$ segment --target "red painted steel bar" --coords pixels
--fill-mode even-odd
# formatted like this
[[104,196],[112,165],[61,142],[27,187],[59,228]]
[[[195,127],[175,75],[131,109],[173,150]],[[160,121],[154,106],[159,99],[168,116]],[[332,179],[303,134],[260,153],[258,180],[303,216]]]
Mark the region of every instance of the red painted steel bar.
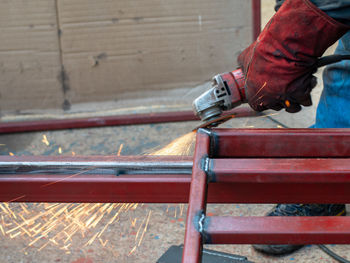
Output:
[[110,175],[85,175],[81,174],[71,175],[26,175],[0,175],[0,202],[80,202],[99,203],[104,202],[127,203],[184,203],[188,201],[188,196],[191,178],[190,175],[122,175],[118,176]]
[[0,133],[12,133],[23,132],[38,131],[57,130],[79,128],[104,127],[107,126],[132,125],[138,124],[161,123],[170,122],[199,120],[195,115],[194,117],[193,111],[185,111],[183,112],[164,112],[141,114],[134,114],[110,116],[92,117],[85,118],[63,119],[45,120],[12,122],[0,123]]
[[270,158],[275,157],[287,157],[291,158],[308,157],[323,157],[327,158],[334,157],[339,157],[341,158],[350,157],[350,129],[213,129],[212,141],[211,143],[212,155],[219,158],[254,157]]
[[311,184],[334,183],[350,184],[350,158],[334,158],[306,159],[308,158],[288,159],[281,158],[275,159],[267,159],[261,158],[259,159],[211,159],[209,169],[211,174],[213,174],[212,179],[217,182],[236,183],[284,183],[288,184],[295,183]]
[[[285,203],[350,203],[349,166],[347,159],[262,159],[214,159],[210,175],[216,175],[216,183],[210,183],[208,187],[208,203],[273,203],[277,201]],[[191,175],[166,175],[162,176],[154,174],[144,175],[131,175],[115,176],[111,175],[78,173],[74,176],[50,175],[36,175],[20,174],[0,175],[0,201],[7,201],[22,196],[19,201],[31,202],[35,201],[42,202],[46,201],[55,202],[163,202],[167,203],[180,202],[187,202],[191,180]],[[51,161],[68,162],[131,161],[148,163],[165,161],[171,163],[192,162],[191,157],[132,156],[95,156],[75,157],[53,156],[0,156],[0,162],[13,161],[24,162]],[[50,184],[49,188],[43,190],[42,185]],[[308,168],[308,162],[313,165]],[[302,173],[304,168],[307,174]],[[335,172],[330,174],[329,170]]]
[[350,244],[350,217],[331,216],[333,217],[210,217],[206,218],[205,232],[209,237],[208,241],[214,244]]
[[322,203],[350,203],[350,187],[349,183],[339,183],[335,184],[325,183],[321,184],[317,183],[293,183],[289,184],[283,183],[236,183],[232,184],[228,183],[210,183],[208,189],[208,203],[272,203]]
[[201,234],[198,230],[200,220],[204,219],[207,199],[206,197],[207,193],[207,176],[203,169],[205,164],[204,163],[206,155],[209,150],[209,137],[205,130],[201,129],[197,131],[195,157],[193,163],[193,168],[190,192],[189,197],[189,204],[187,214],[186,228],[182,262],[185,263],[196,263],[201,262],[202,250],[202,242],[203,242]]
[[252,0],[253,18],[253,40],[256,40],[258,37],[261,31],[261,1],[259,0]]
[[[21,202],[128,202],[151,203],[187,203],[191,181],[191,175],[122,175],[118,176],[97,174],[93,175],[86,175],[82,174],[62,176],[54,175],[43,175],[13,174],[11,175],[0,175],[0,202],[16,201]],[[254,183],[210,183],[208,187],[208,203],[276,203],[276,200],[283,203],[350,203],[350,183],[298,183]]]
[[[219,160],[213,160],[218,164],[222,162],[227,163],[226,167],[215,166],[212,170],[216,175],[216,183],[209,184],[208,203],[274,203],[277,199],[281,202],[327,202],[331,203],[350,202],[349,198],[346,193],[350,192],[348,179],[349,175],[347,159],[324,159],[289,160],[295,166],[289,170],[288,160],[282,159],[266,160],[253,159]],[[58,181],[64,177],[56,175],[27,175],[14,174],[10,175],[0,175],[0,191],[1,201],[7,201],[19,196],[26,195],[20,201],[83,202],[113,201],[118,202],[132,202],[136,199],[140,202],[187,202],[191,175],[179,176],[179,187],[175,187],[178,178],[174,174],[171,178],[171,185],[165,183],[162,177],[150,174],[144,177],[145,181],[138,181],[142,176],[130,176],[126,177],[105,175],[93,175],[79,174],[72,177],[67,175],[64,180],[50,186],[49,192],[43,191],[39,186],[40,181],[46,183]],[[191,162],[191,158],[187,157],[176,158],[171,157],[137,156],[123,156],[119,157],[113,156],[63,157],[43,157],[33,156],[21,157],[1,156],[0,162],[7,161],[75,161],[110,161],[114,160],[165,161],[179,162],[183,160]],[[73,184],[78,189],[84,189],[79,196],[74,195],[74,191],[65,191],[67,185]],[[154,194],[151,199],[147,192],[139,191],[143,189],[152,189]],[[111,187],[108,198],[105,197],[105,184]],[[307,175],[303,174],[297,163],[303,163]],[[308,167],[307,162],[314,163],[316,168]],[[164,193],[156,191],[159,186],[163,187]],[[99,184],[90,183],[97,179]],[[328,174],[327,169],[336,174]],[[94,196],[88,195],[93,190]],[[128,191],[122,192],[126,186]],[[20,188],[20,182],[25,182]],[[315,164],[319,163],[320,167]]]
[[[175,112],[161,112],[141,114],[134,114],[110,116],[92,117],[85,118],[65,119],[44,120],[30,121],[6,122],[0,122],[0,134],[11,133],[41,131],[55,130],[70,129],[81,128],[102,127],[109,126],[132,125],[141,124],[164,123],[170,122],[193,121],[199,120],[199,118],[194,115],[193,111],[183,111],[181,112],[177,111]],[[239,117],[257,116],[257,113],[248,108],[238,108],[240,109],[235,109],[229,112],[231,114],[235,114]]]

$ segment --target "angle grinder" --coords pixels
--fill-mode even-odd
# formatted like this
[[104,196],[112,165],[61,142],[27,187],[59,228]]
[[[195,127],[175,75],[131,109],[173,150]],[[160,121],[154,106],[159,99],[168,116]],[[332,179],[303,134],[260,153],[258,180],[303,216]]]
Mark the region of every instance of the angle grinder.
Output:
[[[223,114],[224,112],[239,106],[247,101],[245,90],[245,84],[244,75],[241,69],[239,68],[233,71],[215,75],[212,82],[212,88],[201,95],[193,101],[193,109],[195,114],[201,119],[203,123],[194,129],[215,127],[229,120],[235,116],[234,114]],[[350,60],[350,55],[330,55],[318,59],[315,65],[316,69],[323,66],[341,61],[342,60]]]

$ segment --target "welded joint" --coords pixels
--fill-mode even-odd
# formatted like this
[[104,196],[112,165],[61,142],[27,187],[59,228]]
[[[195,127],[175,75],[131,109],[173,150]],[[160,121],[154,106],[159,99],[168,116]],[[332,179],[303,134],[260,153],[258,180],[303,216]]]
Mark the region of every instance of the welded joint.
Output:
[[198,224],[198,231],[202,234],[204,231],[204,225],[205,215],[206,214],[202,213],[199,219]]
[[207,156],[203,158],[203,162],[202,169],[205,173],[207,176],[207,183],[212,182],[216,182],[216,179],[215,174],[211,168],[212,166],[212,159],[211,159]]
[[210,239],[208,235],[205,230],[206,229],[207,219],[207,218],[204,212],[202,210],[196,214],[193,221],[194,223],[195,228],[200,234],[202,239],[202,243],[210,243]]
[[197,132],[208,135],[209,137],[209,156],[212,157],[217,152],[218,144],[218,137],[215,131],[212,130],[207,128],[199,128]]

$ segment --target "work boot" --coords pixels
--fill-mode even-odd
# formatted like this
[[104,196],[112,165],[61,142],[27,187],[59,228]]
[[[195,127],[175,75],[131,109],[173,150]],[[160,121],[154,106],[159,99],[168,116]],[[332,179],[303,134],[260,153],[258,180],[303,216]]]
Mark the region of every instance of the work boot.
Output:
[[[345,204],[277,204],[266,216],[342,216],[346,214],[345,208]],[[304,246],[302,245],[280,245],[253,245],[254,249],[260,252],[272,255],[283,255],[291,253]]]

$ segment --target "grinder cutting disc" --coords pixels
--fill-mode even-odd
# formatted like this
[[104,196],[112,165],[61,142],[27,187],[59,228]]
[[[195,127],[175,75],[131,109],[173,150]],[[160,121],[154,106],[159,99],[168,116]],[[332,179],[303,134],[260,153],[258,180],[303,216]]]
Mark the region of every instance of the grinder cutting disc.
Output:
[[235,114],[229,114],[227,115],[223,115],[216,118],[210,120],[200,125],[193,129],[193,131],[196,131],[201,128],[211,128],[216,127],[221,124],[235,117],[237,115]]

